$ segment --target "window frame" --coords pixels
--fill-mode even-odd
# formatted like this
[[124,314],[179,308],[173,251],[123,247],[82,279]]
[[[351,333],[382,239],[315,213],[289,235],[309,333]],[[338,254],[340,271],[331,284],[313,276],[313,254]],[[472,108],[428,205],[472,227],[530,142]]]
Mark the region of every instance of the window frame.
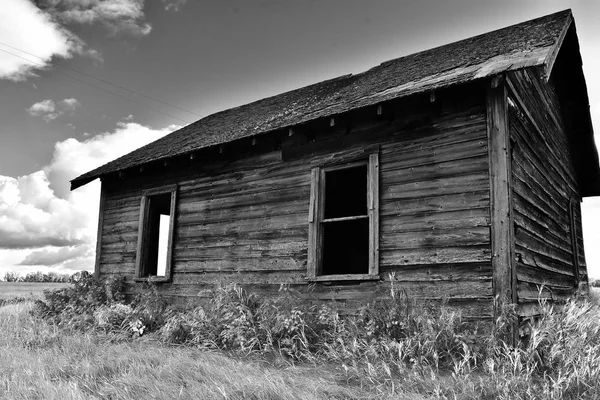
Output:
[[[172,259],[174,232],[175,229],[177,193],[178,185],[166,185],[159,187],[150,189],[143,191],[141,201],[137,247],[135,265],[135,276],[134,281],[139,282],[170,282],[172,273]],[[170,215],[167,245],[165,276],[143,276],[144,267],[143,263],[147,256],[146,250],[147,248],[150,213],[150,200],[152,196],[170,194]]]
[[[311,183],[308,219],[309,227],[307,273],[307,280],[312,281],[355,281],[380,280],[379,269],[379,152],[375,151],[353,159],[335,164],[327,164],[311,168]],[[349,168],[367,164],[367,211],[369,222],[369,257],[368,274],[339,274],[323,275],[323,229],[325,206],[325,174],[331,171]],[[329,218],[329,221],[334,220],[354,219],[354,217]]]
[[581,281],[579,269],[580,269],[579,260],[579,249],[577,237],[577,228],[578,224],[576,219],[577,215],[580,215],[579,204],[578,200],[574,197],[572,197],[569,202],[569,217],[570,237],[571,241],[573,270],[574,286],[577,287]]

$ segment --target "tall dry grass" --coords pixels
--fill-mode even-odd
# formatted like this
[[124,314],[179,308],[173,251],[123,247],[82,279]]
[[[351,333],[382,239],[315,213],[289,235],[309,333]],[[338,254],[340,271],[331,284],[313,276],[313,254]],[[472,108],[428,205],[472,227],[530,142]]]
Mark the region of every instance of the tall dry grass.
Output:
[[219,353],[187,347],[175,347],[165,346],[155,340],[140,339],[136,341],[110,342],[111,337],[96,333],[67,332],[31,316],[32,303],[21,303],[0,307],[0,399],[254,399],[360,399],[375,398],[367,390],[338,383],[326,369],[310,366],[294,367],[284,362],[279,368],[257,361],[240,361]]
[[186,398],[319,399],[323,398],[496,399],[600,399],[600,308],[597,302],[588,298],[573,299],[560,306],[540,302],[540,316],[530,327],[530,339],[516,347],[509,346],[494,335],[494,330],[463,320],[459,313],[438,305],[434,307],[415,306],[398,287],[386,298],[365,307],[356,316],[343,316],[330,307],[300,304],[292,293],[284,290],[279,298],[262,299],[235,286],[221,287],[214,292],[210,304],[182,311],[169,308],[155,290],[131,304],[123,304],[118,285],[93,282],[90,278],[49,296],[44,303],[11,305],[0,308],[0,359],[10,360],[0,366],[0,398]]

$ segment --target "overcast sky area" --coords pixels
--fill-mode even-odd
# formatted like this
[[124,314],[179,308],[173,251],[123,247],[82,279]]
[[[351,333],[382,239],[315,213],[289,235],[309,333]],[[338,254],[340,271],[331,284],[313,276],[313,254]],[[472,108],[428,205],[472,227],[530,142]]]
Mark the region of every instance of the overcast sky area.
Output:
[[[6,272],[54,271],[64,273],[93,269],[100,189],[98,180],[70,193],[69,180],[209,114],[340,75],[360,72],[385,61],[569,8],[573,11],[584,65],[595,132],[600,130],[600,0],[524,0],[417,0],[321,0],[3,0],[0,9],[0,245],[0,277]],[[588,198],[582,203],[586,257],[591,278],[600,278],[600,198]]]

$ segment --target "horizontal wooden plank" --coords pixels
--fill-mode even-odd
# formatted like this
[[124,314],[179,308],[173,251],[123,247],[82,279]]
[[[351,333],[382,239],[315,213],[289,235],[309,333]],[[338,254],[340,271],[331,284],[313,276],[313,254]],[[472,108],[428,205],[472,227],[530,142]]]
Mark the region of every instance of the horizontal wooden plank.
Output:
[[[181,193],[180,200],[187,204],[187,199],[203,199],[207,200],[238,195],[242,195],[259,194],[265,191],[286,189],[310,185],[310,168],[304,165],[297,166],[290,166],[289,170],[282,169],[277,175],[267,175],[269,171],[264,171],[262,174],[250,175],[250,173],[241,174],[230,179],[215,179],[211,181],[207,180],[202,187],[198,181],[193,188],[180,188]],[[249,171],[253,171],[252,166],[248,166]]]
[[535,221],[529,220],[524,216],[519,213],[515,213],[515,232],[523,232],[539,241],[544,243],[563,252],[570,254],[572,253],[572,247],[562,238],[557,237],[553,232],[546,230],[535,224]]
[[426,147],[432,148],[439,147],[444,147],[456,143],[471,141],[475,139],[486,137],[486,129],[485,114],[480,108],[460,114],[449,114],[445,120],[440,120],[434,121],[429,125],[425,125],[408,130],[404,129],[400,130],[395,133],[396,140],[383,143],[381,147],[381,154],[384,158],[389,154],[394,156],[401,152],[408,152],[420,149]]
[[[429,299],[458,298],[465,299],[469,298],[474,299],[493,298],[491,279],[487,280],[463,281],[438,281],[434,282],[422,281],[393,282],[393,288],[404,291],[409,298]],[[391,281],[385,281],[381,282],[372,282],[372,286],[364,282],[358,285],[328,286],[317,285],[311,292],[311,297],[318,300],[350,300],[355,299],[365,301],[365,296],[369,296],[375,298],[389,294],[392,287]]]
[[485,172],[489,169],[487,153],[479,156],[475,155],[466,158],[440,162],[436,160],[430,163],[424,160],[421,164],[405,168],[389,170],[381,173],[381,182],[383,186],[422,181],[432,179],[440,179],[469,174]]
[[103,262],[100,275],[110,277],[123,277],[128,279],[132,279],[135,275],[135,267],[134,262],[126,263],[113,263]]
[[549,271],[564,274],[572,274],[573,269],[571,263],[568,264],[536,252],[529,248],[522,246],[518,241],[515,245],[515,253],[518,261],[528,265]]
[[487,142],[483,139],[478,139],[473,141],[451,144],[443,147],[435,148],[424,147],[420,149],[412,150],[402,154],[402,152],[395,153],[394,156],[382,157],[382,165],[386,165],[385,172],[413,167],[420,165],[427,165],[465,159],[476,156],[485,156],[487,153]]
[[103,235],[102,242],[103,244],[110,245],[117,243],[130,242],[137,242],[138,232],[137,230],[132,230],[130,231],[122,232],[111,234],[107,234]]
[[540,171],[534,166],[528,163],[520,152],[516,151],[514,154],[512,167],[514,176],[528,183],[534,191],[546,204],[559,212],[563,212],[567,210],[568,202],[571,195],[564,190],[556,188],[558,184],[565,186],[563,182],[556,184],[545,177],[549,175],[548,171]]
[[106,220],[103,224],[103,234],[120,233],[135,231],[137,231],[139,227],[139,220],[137,219],[135,220],[123,220],[112,222]]
[[101,250],[102,254],[110,254],[135,253],[137,249],[137,237],[135,240],[121,241],[102,242],[102,246]]
[[402,232],[401,233],[395,232],[381,235],[380,247],[382,251],[402,249],[414,249],[437,248],[449,247],[486,245],[490,245],[490,231],[489,227],[468,227],[470,228],[450,229],[431,229],[422,231]]
[[179,225],[202,224],[215,224],[254,219],[267,219],[280,216],[308,213],[308,191],[303,190],[297,190],[300,195],[306,193],[305,197],[298,197],[294,201],[284,200],[278,201],[277,197],[269,193],[257,197],[255,205],[239,206],[235,206],[213,210],[208,209],[208,205],[206,211],[199,211],[192,213],[186,212],[182,212],[178,214],[177,221]]
[[173,257],[177,260],[196,260],[200,261],[219,260],[237,260],[255,258],[272,258],[289,257],[295,259],[306,259],[307,255],[307,243],[305,241],[300,243],[280,243],[276,242],[253,245],[245,245],[214,247],[204,247],[201,245],[184,247],[180,246],[175,246],[173,252]]
[[194,196],[181,195],[179,203],[178,212],[181,215],[197,213],[208,213],[226,210],[234,210],[238,208],[258,207],[259,206],[272,207],[282,203],[295,202],[307,203],[306,198],[309,191],[310,183],[310,179],[307,179],[304,186],[298,187],[288,187],[286,186],[263,191],[258,193],[245,193],[204,200]]
[[554,246],[545,239],[538,238],[524,229],[517,229],[515,232],[515,242],[519,245],[534,252],[545,256],[558,262],[562,262],[566,265],[572,265],[572,258],[571,251],[565,251]]
[[541,285],[546,285],[552,287],[572,287],[574,282],[572,274],[567,274],[562,272],[550,271],[534,266],[527,265],[521,262],[517,262],[516,270],[517,272],[517,278],[519,282],[524,282]]
[[438,281],[475,280],[480,279],[489,280],[492,276],[492,270],[491,263],[487,262],[480,262],[478,263],[446,264],[416,265],[388,266],[380,268],[380,275],[388,280],[394,279],[400,281],[428,281],[433,282]]
[[515,221],[518,225],[543,238],[552,237],[547,240],[555,241],[556,247],[562,247],[566,246],[568,250],[571,246],[570,239],[567,232],[567,225],[559,223],[557,220],[551,218],[542,210],[534,205],[526,198],[522,197],[519,193],[513,192],[513,207],[515,214]]
[[306,270],[306,259],[300,260],[287,257],[273,257],[271,258],[255,258],[222,260],[213,260],[207,261],[175,259],[173,265],[173,269],[174,273],[201,273],[215,271],[220,271],[224,273],[234,272],[257,271],[297,271],[301,272]]
[[105,221],[109,224],[113,224],[118,222],[127,221],[138,221],[140,217],[140,208],[139,203],[136,207],[124,208],[118,211],[114,210],[105,214]]
[[482,246],[456,247],[451,247],[435,249],[415,249],[387,251],[382,251],[380,265],[383,267],[423,264],[452,263],[485,262],[491,260],[491,253],[489,245],[480,245]]
[[555,173],[562,177],[563,181],[568,183],[574,191],[576,187],[572,168],[567,161],[568,154],[568,144],[562,125],[556,121],[561,118],[558,109],[551,105],[556,104],[556,97],[547,90],[542,90],[542,87],[550,88],[548,84],[541,84],[538,77],[528,71],[521,71],[509,74],[508,83],[512,90],[513,103],[519,107],[520,111],[517,115],[523,122],[529,134],[526,138],[533,148],[545,155],[545,159]]
[[518,297],[519,301],[525,303],[542,299],[563,301],[573,296],[575,292],[575,288],[553,288],[548,286],[540,285],[524,282],[518,282]]
[[179,235],[177,245],[185,248],[190,246],[207,247],[216,247],[246,245],[258,245],[258,248],[265,248],[269,245],[282,243],[301,242],[306,242],[308,235],[308,225],[295,228],[276,230],[247,232],[239,233],[230,233],[222,235],[212,234],[208,234],[201,236],[187,236]]
[[135,263],[136,255],[135,250],[130,252],[122,252],[108,253],[104,251],[101,252],[100,261],[103,266],[106,264],[131,264]]
[[404,215],[414,217],[422,217],[425,215],[441,212],[461,211],[472,209],[489,209],[489,188],[481,190],[447,194],[443,193],[436,195],[406,199],[394,199],[396,198],[385,199],[380,202],[380,216],[385,217],[392,215],[397,216]]
[[525,176],[521,176],[513,180],[513,188],[515,193],[525,199],[549,218],[553,219],[560,224],[566,224],[568,218],[565,214],[565,211],[561,211],[560,208],[548,201],[544,193],[541,193],[536,187],[531,185]]
[[381,219],[381,231],[382,235],[404,232],[435,231],[439,230],[450,229],[485,227],[490,227],[490,217],[489,208],[473,208],[469,209],[444,212],[427,213],[423,212],[405,215],[401,214],[397,216],[388,215]]
[[381,198],[384,200],[397,199],[406,199],[430,196],[444,194],[453,194],[483,190],[489,187],[489,178],[488,173],[478,173],[451,177],[444,179],[432,179],[419,182],[409,183],[405,184],[389,185],[381,187]]
[[254,271],[242,270],[235,272],[227,272],[219,270],[210,270],[210,271],[190,273],[178,273],[176,270],[172,279],[172,285],[189,284],[227,284],[232,283],[255,284],[271,284],[275,285],[288,284],[304,284],[306,281],[306,271],[288,270],[266,270]]
[[307,225],[307,213],[300,213],[296,214],[280,215],[271,216],[267,218],[263,217],[233,221],[206,223],[201,224],[194,220],[177,220],[177,230],[180,235],[188,237],[203,236],[207,234],[224,235],[243,232],[253,232],[257,231],[268,232],[272,230],[277,230],[303,227]]
[[551,195],[557,198],[569,198],[571,191],[566,183],[549,168],[548,163],[543,158],[543,154],[536,153],[534,149],[530,149],[527,143],[518,142],[513,145],[513,162],[518,165],[523,169],[537,182],[543,187],[548,190]]

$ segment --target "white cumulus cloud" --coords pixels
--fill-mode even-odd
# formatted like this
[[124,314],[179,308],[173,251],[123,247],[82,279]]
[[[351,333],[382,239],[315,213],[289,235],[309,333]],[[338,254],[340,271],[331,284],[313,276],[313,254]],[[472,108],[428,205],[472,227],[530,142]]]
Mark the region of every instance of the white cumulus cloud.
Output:
[[40,3],[42,7],[63,23],[93,24],[98,23],[103,25],[109,29],[113,34],[125,33],[137,36],[143,36],[149,34],[151,30],[151,25],[145,21],[145,17],[143,9],[144,5],[144,0],[42,0]]
[[90,246],[71,246],[73,247],[51,248],[45,248],[31,252],[19,263],[19,265],[42,266],[54,266],[62,264],[73,259],[90,258],[93,256],[93,252]]
[[27,110],[30,115],[42,117],[47,122],[55,119],[62,115],[72,112],[81,105],[78,100],[71,98],[60,100],[57,104],[51,99],[44,100],[34,104]]
[[34,70],[47,67],[53,57],[70,58],[73,53],[82,50],[83,43],[76,36],[54,21],[50,15],[40,10],[30,0],[2,0],[0,11],[0,41],[8,45],[0,45],[4,51],[0,52],[0,79],[7,79],[17,81],[24,80],[35,74]]
[[71,179],[157,139],[178,128],[174,125],[163,129],[153,129],[133,122],[119,123],[115,130],[82,141],[72,138],[56,143],[52,160],[43,170],[21,177],[0,176],[0,274],[9,270],[25,273],[34,270],[68,272],[93,268],[99,204],[100,186],[98,180],[72,192],[69,189]]
[[8,249],[31,248],[46,246],[60,246],[80,244],[86,241],[86,227],[83,223],[85,216],[82,212],[74,207],[66,200],[57,198],[52,192],[43,170],[32,174],[18,178],[13,178],[4,176],[0,177],[0,248]]
[[179,11],[179,9],[188,1],[186,0],[161,0],[164,5],[166,11]]
[[[73,24],[88,25],[97,24],[105,27],[113,34],[127,34],[139,37],[147,35],[151,32],[151,25],[145,21],[144,0],[35,0],[2,0],[0,8],[0,44],[0,78],[16,81],[22,81],[36,75],[36,71],[48,68],[54,57],[69,58],[76,54],[88,57],[98,62],[102,62],[102,54],[96,50],[89,48],[86,43],[68,28]],[[183,2],[175,0],[171,7],[178,8]]]

